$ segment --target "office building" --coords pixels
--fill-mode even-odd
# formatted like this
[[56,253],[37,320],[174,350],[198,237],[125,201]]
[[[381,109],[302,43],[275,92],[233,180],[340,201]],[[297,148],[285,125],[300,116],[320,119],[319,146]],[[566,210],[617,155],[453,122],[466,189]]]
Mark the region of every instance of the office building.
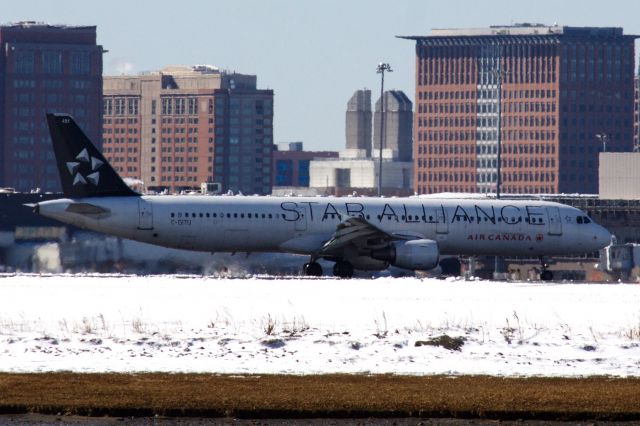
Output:
[[46,112],[63,112],[71,114],[92,140],[100,147],[102,124],[101,108],[102,100],[102,46],[96,45],[96,27],[56,25],[32,22],[21,22],[0,26],[0,120],[3,124],[0,131],[0,187],[12,187],[21,191],[30,191],[38,188],[43,191],[59,191],[61,186],[45,117]]
[[273,171],[274,187],[309,187],[310,179],[309,169],[311,160],[326,158],[338,158],[338,152],[328,151],[303,151],[303,142],[291,142],[287,143],[277,143],[278,149],[273,152]]
[[[384,142],[383,149],[391,151],[390,157],[402,161],[412,161],[413,149],[412,137],[413,129],[413,105],[404,92],[397,90],[391,90],[385,92],[383,96],[384,102],[384,113],[385,117],[384,128]],[[373,134],[373,157],[379,157],[381,122],[380,124],[381,102],[379,98],[375,106],[375,112]],[[383,158],[386,156],[383,151]]]
[[512,193],[596,193],[598,189],[598,154],[604,149],[615,152],[631,151],[633,147],[634,35],[624,35],[622,28],[543,26],[538,23],[485,28],[433,30],[431,36],[404,36],[416,42],[416,101],[414,157],[414,185],[419,194],[446,191],[495,192],[497,180],[498,137],[501,137],[501,191]]
[[634,77],[634,118],[633,123],[634,127],[633,136],[634,148],[634,152],[640,151],[640,73]]
[[270,194],[272,184],[273,118],[273,90],[257,90],[257,76],[224,71],[211,66],[201,65],[189,67],[179,66],[133,76],[110,76],[104,78],[104,155],[121,175],[141,181],[147,191],[175,193],[199,189],[202,183],[219,183],[223,191],[230,190],[247,194]]
[[371,157],[372,125],[371,95],[371,91],[366,89],[355,91],[347,104],[345,123],[346,149],[352,153],[351,156],[365,158]]

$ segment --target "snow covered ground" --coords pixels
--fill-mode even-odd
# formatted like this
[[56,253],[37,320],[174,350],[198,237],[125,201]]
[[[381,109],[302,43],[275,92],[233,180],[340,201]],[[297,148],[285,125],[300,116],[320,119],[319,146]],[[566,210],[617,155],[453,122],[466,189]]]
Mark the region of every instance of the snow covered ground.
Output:
[[[231,279],[168,276],[40,275],[0,275],[0,372],[74,371],[79,372],[134,372],[149,371],[182,372],[315,374],[319,373],[484,374],[503,376],[584,376],[591,375],[640,376],[640,284],[573,284],[515,283],[404,278],[354,279],[273,279],[269,278]],[[420,343],[445,334],[466,339],[459,351]]]

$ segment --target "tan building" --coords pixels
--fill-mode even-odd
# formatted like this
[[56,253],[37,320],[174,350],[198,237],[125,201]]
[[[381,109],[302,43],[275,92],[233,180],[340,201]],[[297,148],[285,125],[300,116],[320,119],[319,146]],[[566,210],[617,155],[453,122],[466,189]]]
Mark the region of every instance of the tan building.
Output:
[[187,190],[197,190],[203,182],[220,183],[223,191],[231,190],[251,194],[267,194],[271,192],[272,181],[273,119],[273,90],[257,90],[257,76],[226,72],[210,66],[183,67],[179,66],[134,76],[104,76],[104,112],[103,151],[105,156],[122,176],[142,180],[147,191],[167,191],[172,193]]

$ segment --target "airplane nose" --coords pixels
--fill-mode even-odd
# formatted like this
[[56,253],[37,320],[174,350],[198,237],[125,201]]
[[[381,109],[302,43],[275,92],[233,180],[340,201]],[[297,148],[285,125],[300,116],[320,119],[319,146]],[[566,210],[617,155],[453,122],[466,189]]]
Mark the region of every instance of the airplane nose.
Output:
[[611,242],[612,237],[609,231],[605,228],[601,226],[597,225],[597,227],[594,231],[593,235],[593,239],[594,245],[598,245],[598,249],[608,246]]

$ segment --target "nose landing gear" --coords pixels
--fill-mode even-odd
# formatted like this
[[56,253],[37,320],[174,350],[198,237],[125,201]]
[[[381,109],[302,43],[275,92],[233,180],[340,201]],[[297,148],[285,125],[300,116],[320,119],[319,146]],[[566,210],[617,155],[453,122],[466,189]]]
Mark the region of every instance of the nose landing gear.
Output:
[[553,272],[547,269],[549,265],[544,259],[543,257],[540,257],[541,269],[540,275],[540,279],[543,281],[549,281],[553,280]]

